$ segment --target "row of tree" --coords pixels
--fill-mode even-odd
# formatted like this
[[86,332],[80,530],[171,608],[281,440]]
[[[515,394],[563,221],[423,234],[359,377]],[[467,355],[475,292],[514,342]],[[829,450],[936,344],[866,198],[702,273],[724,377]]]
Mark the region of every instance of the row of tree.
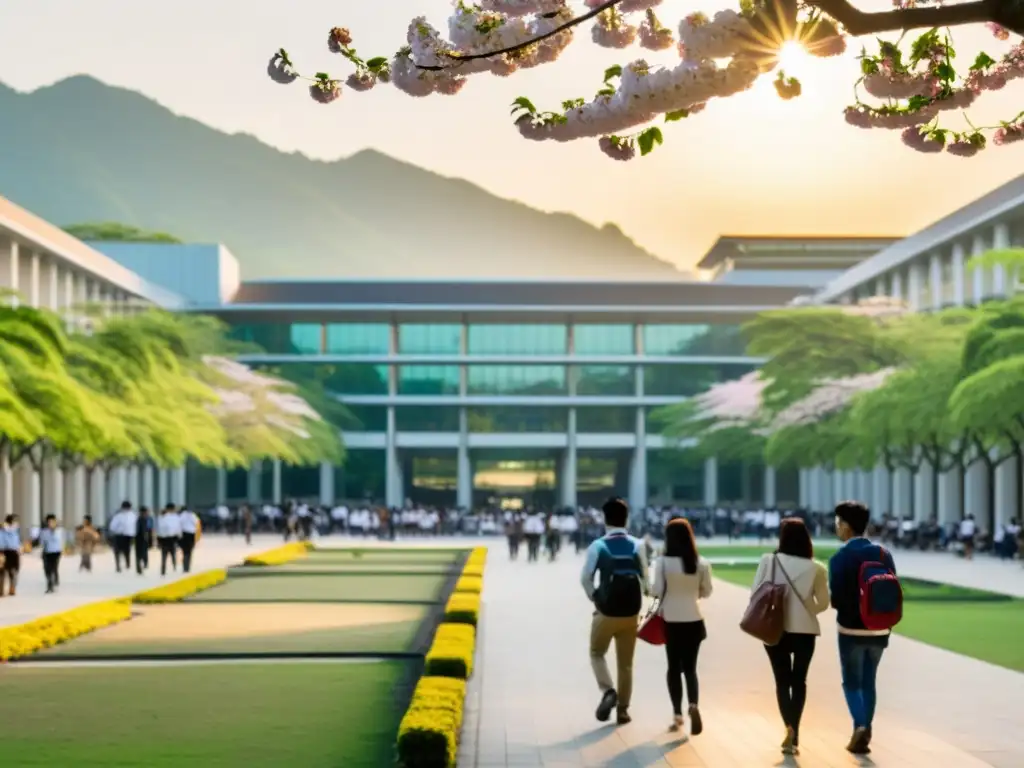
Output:
[[65,470],[84,465],[90,486],[96,469],[150,465],[167,468],[180,466],[191,460],[212,466],[239,467],[267,458],[300,465],[343,460],[343,449],[337,429],[321,413],[331,407],[330,397],[309,385],[301,386],[248,369],[230,358],[243,349],[229,339],[224,326],[214,318],[148,310],[125,316],[104,316],[100,308],[83,310],[83,316],[70,321],[46,310],[20,305],[12,294],[0,306],[0,457],[13,468],[25,461],[38,471],[53,461]]
[[[1012,296],[977,306],[916,314],[892,299],[875,298],[850,306],[794,306],[762,314],[745,326],[749,355],[766,358],[758,373],[713,387],[700,396],[658,412],[666,435],[697,440],[697,450],[705,456],[761,462],[777,467],[869,470],[880,464],[892,472],[905,469],[915,473],[928,464],[939,474],[982,462],[990,472],[1005,461],[1021,463],[1024,456],[1024,296]],[[1015,287],[1024,249],[989,253],[971,263],[971,269],[1001,266],[1010,272]]]

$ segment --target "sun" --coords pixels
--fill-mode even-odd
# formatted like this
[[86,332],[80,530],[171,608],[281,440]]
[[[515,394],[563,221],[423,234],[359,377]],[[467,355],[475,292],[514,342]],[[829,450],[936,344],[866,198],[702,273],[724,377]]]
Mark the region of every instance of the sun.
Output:
[[779,49],[777,56],[779,68],[785,72],[787,76],[800,78],[809,72],[812,57],[801,43],[795,40],[786,40]]

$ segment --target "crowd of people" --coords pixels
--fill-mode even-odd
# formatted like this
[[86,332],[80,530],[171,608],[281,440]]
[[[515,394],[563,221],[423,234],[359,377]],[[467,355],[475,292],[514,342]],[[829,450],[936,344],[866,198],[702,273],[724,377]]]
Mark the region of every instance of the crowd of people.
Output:
[[[847,501],[834,508],[834,529],[843,545],[831,558],[827,567],[814,560],[811,530],[805,518],[789,517],[779,520],[777,551],[761,557],[742,629],[763,642],[775,682],[780,717],[784,730],[782,753],[799,754],[801,720],[807,697],[807,679],[820,629],[818,615],[832,607],[836,612],[842,687],[854,729],[845,749],[856,755],[869,754],[877,699],[876,674],[892,629],[902,616],[902,593],[891,552],[867,538],[871,517],[866,505]],[[641,540],[630,534],[628,504],[614,497],[603,506],[605,533],[589,545],[581,575],[582,589],[595,608],[590,629],[590,659],[600,695],[595,717],[604,723],[615,711],[617,724],[630,723],[634,652],[638,638],[665,647],[668,697],[673,713],[669,731],[680,731],[689,717],[692,737],[702,733],[698,664],[701,646],[709,636],[699,604],[712,596],[711,564],[700,555],[693,523],[683,515],[669,519],[663,530],[664,549],[653,561],[653,580],[648,578],[649,555]],[[655,596],[655,606],[644,618],[640,617],[646,594]],[[614,643],[617,669],[614,678],[605,659]]]

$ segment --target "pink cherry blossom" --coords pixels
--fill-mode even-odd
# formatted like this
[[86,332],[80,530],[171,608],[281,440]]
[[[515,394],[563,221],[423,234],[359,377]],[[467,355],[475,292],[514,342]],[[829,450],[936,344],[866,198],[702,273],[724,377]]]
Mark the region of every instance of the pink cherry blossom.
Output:
[[1000,146],[1003,146],[1024,140],[1024,119],[1019,121],[1003,126],[996,130],[993,136],[993,143]]
[[811,394],[780,412],[773,421],[771,427],[774,430],[814,423],[851,405],[857,396],[880,388],[892,374],[896,372],[896,368],[887,368],[875,372],[853,376],[847,378],[823,380]]
[[324,104],[329,104],[341,97],[341,86],[339,82],[335,80],[318,80],[309,87],[309,91],[312,98],[319,103]]
[[632,143],[621,141],[615,141],[611,136],[604,136],[599,139],[600,150],[613,159],[621,161],[628,161],[635,157],[636,150]]

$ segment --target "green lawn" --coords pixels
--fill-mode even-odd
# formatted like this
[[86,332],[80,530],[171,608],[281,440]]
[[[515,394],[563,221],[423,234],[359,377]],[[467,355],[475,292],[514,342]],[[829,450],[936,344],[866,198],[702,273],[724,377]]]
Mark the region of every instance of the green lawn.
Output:
[[337,564],[348,563],[379,563],[415,565],[436,565],[453,564],[468,550],[413,548],[397,548],[339,549],[320,549],[311,551],[304,560],[311,563],[320,562]]
[[[88,657],[175,656],[185,654],[215,654],[227,657],[238,654],[357,653],[389,653],[413,651],[414,640],[428,613],[426,606],[316,605],[297,606],[310,612],[329,613],[327,625],[334,621],[334,626],[296,627],[294,606],[271,603],[256,603],[230,607],[235,621],[246,627],[263,627],[260,631],[249,634],[236,628],[219,633],[215,631],[198,632],[190,629],[207,621],[209,617],[191,614],[189,608],[210,608],[210,605],[158,606],[147,607],[146,612],[126,622],[96,631],[40,652],[40,656],[59,657],[67,656]],[[280,609],[288,609],[289,616],[283,615]],[[175,613],[164,614],[169,608]]]
[[428,562],[421,564],[410,564],[403,562],[392,563],[380,560],[365,562],[356,561],[340,562],[322,562],[318,560],[310,562],[302,560],[270,568],[257,566],[246,567],[242,566],[230,569],[229,573],[230,577],[257,577],[299,574],[313,575],[322,574],[380,574],[424,576],[447,576],[455,570],[454,564]]
[[[708,560],[751,559],[755,560],[767,553],[774,552],[777,548],[777,544],[773,542],[762,545],[753,544],[749,545],[703,545],[698,541],[699,553]],[[826,543],[814,543],[814,554],[817,559],[826,560],[839,548],[837,543],[830,542]]]
[[[946,584],[903,578],[905,603],[903,620],[894,628],[898,634],[993,664],[1024,672],[1024,601],[989,592]],[[753,565],[712,565],[714,577],[747,588],[751,586],[757,568]]]
[[12,665],[3,670],[3,696],[0,700],[0,721],[4,726],[1,764],[13,768],[72,766],[76,768],[178,768],[185,765],[206,768],[278,768],[295,764],[304,768],[379,768],[393,763],[393,745],[401,713],[395,689],[402,683],[403,664],[371,663],[185,665],[111,668],[29,668]]
[[365,575],[286,575],[275,576],[231,578],[226,583],[195,595],[189,602],[278,601],[331,601],[388,602],[405,601],[428,602],[437,600],[446,580],[446,576],[385,575],[381,574]]

